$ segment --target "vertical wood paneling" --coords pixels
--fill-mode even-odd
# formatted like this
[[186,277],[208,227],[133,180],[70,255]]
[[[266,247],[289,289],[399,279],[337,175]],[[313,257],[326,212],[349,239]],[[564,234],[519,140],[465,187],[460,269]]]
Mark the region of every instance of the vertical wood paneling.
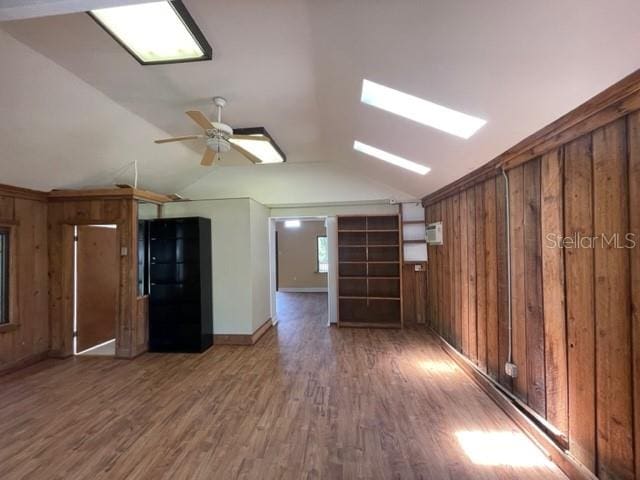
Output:
[[628,373],[631,363],[631,342],[629,260],[629,252],[624,248],[618,248],[629,228],[628,208],[628,180],[625,121],[622,119],[595,131],[593,135],[593,165],[594,225],[596,234],[600,236],[595,246],[595,297],[597,425],[598,474],[601,478],[630,479],[634,476],[632,396],[632,381]]
[[455,261],[454,222],[454,213],[453,198],[448,198],[447,206],[448,242],[446,250],[447,254],[447,289],[449,305],[447,307],[447,321],[446,328],[447,338],[451,344],[455,344],[454,316],[455,314],[455,290],[454,286],[455,270]]
[[526,346],[526,324],[525,261],[524,227],[524,168],[521,166],[509,171],[509,178],[510,190],[509,194],[510,204],[510,221],[512,280],[512,343],[513,361],[518,367],[518,375],[514,381],[514,394],[527,403],[528,374],[527,369]]
[[[640,479],[640,112],[636,112],[547,152],[540,157],[509,169],[509,193],[501,176],[485,180],[435,202],[432,207],[440,209],[445,231],[445,245],[436,249],[435,257],[439,263],[430,280],[438,285],[439,293],[433,296],[434,311],[441,310],[439,332],[471,360],[551,424],[568,443],[570,454],[601,478]],[[513,342],[513,361],[518,367],[518,375],[514,380],[504,373],[510,337]],[[512,333],[509,337],[507,266],[511,264]],[[635,248],[615,248],[613,234],[619,234],[618,242],[636,241]],[[508,195],[510,207],[508,216],[505,199]],[[507,251],[507,237],[511,244],[510,257]],[[511,227],[507,233],[507,216]]]
[[[443,335],[444,327],[445,310],[444,303],[444,293],[445,289],[444,278],[444,246],[439,246],[436,248],[437,252],[437,266],[438,272],[437,281],[437,295],[438,307],[436,312],[437,318],[437,323],[438,331]],[[438,221],[443,221],[444,217],[444,210],[442,202],[437,205],[436,214]]]
[[0,332],[0,371],[9,370],[38,359],[48,351],[50,338],[48,315],[47,220],[47,211],[46,202],[21,198],[15,198],[8,195],[0,198],[0,222],[13,223],[9,248],[10,280],[9,291],[10,311],[9,322],[17,325],[16,329]]
[[484,186],[480,184],[475,186],[476,212],[476,263],[476,301],[477,345],[478,365],[483,371],[487,372],[487,352],[486,289],[485,238],[484,207]]
[[454,297],[453,304],[454,308],[453,315],[454,345],[461,348],[461,301],[460,297],[461,287],[461,266],[460,257],[461,253],[460,228],[460,204],[459,195],[453,196],[453,214],[454,244],[453,242],[454,266],[453,291]]
[[640,203],[640,112],[635,112],[629,116],[627,133],[629,156],[629,200],[630,226],[629,233],[633,236],[629,238],[634,242],[634,248],[630,249],[631,294],[632,306],[632,326],[633,360],[632,376],[633,380],[634,416],[635,473],[636,477],[640,477],[640,208],[636,208]]
[[497,247],[496,232],[496,192],[495,179],[493,178],[484,182],[484,239],[486,312],[487,363],[487,372],[492,378],[497,379],[499,375],[499,347],[497,293],[497,262],[496,251]]
[[540,158],[526,163],[523,167],[524,197],[524,240],[525,270],[524,274],[525,284],[525,330],[526,334],[527,390],[528,404],[542,416],[546,416],[544,334],[542,295],[541,241],[540,232]]
[[468,209],[467,216],[467,238],[468,280],[468,290],[469,298],[468,302],[469,306],[468,310],[469,350],[469,357],[473,362],[477,363],[477,332],[476,311],[477,307],[476,286],[476,224],[475,220],[476,212],[475,189],[471,188],[467,190],[467,205]]
[[507,223],[506,194],[506,182],[502,175],[496,178],[496,233],[497,277],[498,313],[498,324],[499,380],[502,385],[509,390],[512,390],[512,378],[506,375],[505,368],[508,358],[509,328],[508,327],[509,318],[508,305],[509,298],[508,279]]
[[545,346],[546,392],[547,419],[566,436],[568,432],[567,372],[566,330],[564,284],[564,260],[562,248],[557,243],[564,236],[563,197],[563,163],[561,150],[555,150],[543,156],[541,166],[541,218],[544,324]]
[[468,321],[469,315],[469,291],[468,258],[468,204],[466,190],[460,194],[460,260],[461,270],[460,275],[461,289],[460,294],[462,334],[462,352],[468,355],[469,349],[469,325]]
[[[594,282],[594,259],[593,250],[589,248],[565,248],[566,302],[568,349],[568,370],[569,442],[571,453],[593,473],[596,469],[595,349]],[[593,236],[591,135],[587,135],[567,144],[564,151],[564,174],[565,235],[572,238]]]

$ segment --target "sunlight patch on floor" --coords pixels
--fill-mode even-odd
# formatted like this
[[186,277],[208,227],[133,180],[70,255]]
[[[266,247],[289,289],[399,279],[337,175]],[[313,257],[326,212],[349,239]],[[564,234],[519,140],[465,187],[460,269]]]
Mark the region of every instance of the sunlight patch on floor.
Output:
[[443,361],[424,360],[418,362],[421,368],[425,371],[431,373],[439,373],[456,374],[461,372],[456,365],[452,363]]
[[472,462],[478,465],[497,466],[532,467],[547,466],[551,463],[546,456],[523,433],[515,431],[456,431],[456,436],[463,450]]

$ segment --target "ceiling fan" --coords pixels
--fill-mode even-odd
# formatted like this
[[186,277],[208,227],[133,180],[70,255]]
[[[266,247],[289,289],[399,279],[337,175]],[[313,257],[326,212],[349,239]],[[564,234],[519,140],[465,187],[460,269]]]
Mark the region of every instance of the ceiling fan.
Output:
[[226,99],[218,96],[213,98],[213,102],[217,108],[217,122],[212,122],[200,111],[194,110],[185,112],[194,122],[204,129],[204,133],[199,135],[191,135],[155,140],[155,143],[159,144],[200,139],[205,139],[206,147],[201,162],[202,166],[211,166],[221,154],[228,152],[233,148],[254,164],[269,163],[278,163],[286,161],[286,157],[265,129],[261,127],[240,129],[233,130],[230,126],[222,122],[222,110],[227,103]]

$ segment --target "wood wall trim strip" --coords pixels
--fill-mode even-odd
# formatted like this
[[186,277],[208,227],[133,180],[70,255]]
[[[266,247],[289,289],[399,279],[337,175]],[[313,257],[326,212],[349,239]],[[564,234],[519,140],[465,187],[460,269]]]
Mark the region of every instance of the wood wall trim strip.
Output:
[[[633,352],[632,375],[633,380],[634,416],[635,473],[636,477],[640,476],[640,243],[630,250],[631,294],[632,342]],[[627,136],[629,160],[629,205],[630,217],[629,222],[630,226],[629,231],[634,237],[634,242],[640,242],[640,208],[636,207],[640,204],[640,111],[628,116],[627,129]]]
[[523,165],[524,197],[524,259],[526,355],[527,369],[527,392],[528,404],[542,416],[546,416],[544,329],[543,312],[540,221],[540,158]]
[[563,166],[562,151],[557,149],[543,156],[541,162],[541,235],[543,244],[542,257],[544,328],[545,343],[546,395],[547,419],[559,429],[566,437],[568,433],[567,376],[567,359],[566,336],[564,259],[562,249],[556,244],[564,235],[563,186]]
[[63,201],[107,199],[123,199],[140,200],[158,204],[162,204],[172,201],[168,196],[149,191],[132,188],[99,188],[97,189],[61,190],[52,190],[45,196],[51,201]]
[[512,298],[512,347],[513,361],[518,367],[518,374],[513,383],[513,393],[526,404],[528,393],[528,379],[526,353],[527,346],[525,321],[526,317],[525,270],[524,214],[524,169],[522,166],[509,171],[510,225],[512,278],[511,282]]
[[214,345],[228,345],[251,346],[257,343],[272,326],[272,321],[270,317],[266,322],[261,325],[253,334],[214,334]]
[[625,119],[621,119],[593,132],[593,162],[594,228],[597,235],[602,235],[602,241],[598,241],[594,249],[596,286],[595,293],[596,367],[596,381],[598,476],[602,478],[634,479],[633,425],[631,363],[631,334],[629,253],[627,249],[605,244],[605,237],[619,236],[624,237],[629,228],[628,205],[628,180]]
[[[594,296],[594,265],[593,250],[586,248],[565,248],[566,302],[568,352],[568,378],[569,434],[570,450],[574,456],[592,472],[596,472],[595,345]],[[586,237],[593,237],[591,135],[580,138],[566,145],[564,150],[565,168],[564,187],[565,235],[570,238],[579,235]]]
[[30,200],[42,201],[47,202],[47,193],[45,192],[19,187],[4,184],[0,184],[0,196],[5,196]]
[[474,187],[475,193],[475,204],[476,208],[475,215],[475,241],[476,293],[476,324],[477,346],[477,363],[480,369],[486,372],[487,368],[487,325],[486,314],[487,310],[486,305],[486,273],[485,250],[485,226],[484,211],[485,207],[484,184],[479,184]]
[[271,327],[272,325],[272,320],[273,319],[269,318],[255,331],[251,337],[252,344],[256,344]]
[[497,250],[496,225],[496,181],[494,177],[484,182],[484,244],[486,309],[485,313],[486,317],[487,370],[490,377],[498,380],[500,371],[499,358],[498,310],[498,285],[496,248]]
[[493,381],[435,332],[433,332],[443,349],[461,369],[475,381],[478,385],[522,430],[525,434],[531,438],[564,473],[572,480],[597,480],[595,476],[582,465],[568,452],[555,443],[550,437],[548,432],[543,430],[508,397],[500,390]]
[[8,375],[44,360],[49,356],[47,351],[36,353],[4,365],[0,366],[0,376]]
[[500,168],[511,169],[583,135],[640,109],[640,70],[637,70],[568,113],[523,140],[508,150],[467,175],[432,193],[422,198],[423,205],[428,205],[483,181],[491,176],[495,176]]

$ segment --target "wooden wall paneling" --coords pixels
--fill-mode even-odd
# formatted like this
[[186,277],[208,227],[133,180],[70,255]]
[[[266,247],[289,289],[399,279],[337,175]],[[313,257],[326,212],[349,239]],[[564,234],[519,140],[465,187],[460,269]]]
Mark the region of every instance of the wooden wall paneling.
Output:
[[503,176],[501,175],[495,178],[496,184],[496,240],[497,284],[498,344],[498,379],[501,385],[511,392],[512,388],[512,378],[506,374],[505,368],[508,358],[509,328],[509,313],[508,304],[509,300],[508,275],[507,227],[506,190],[506,182]]
[[32,199],[26,196],[11,196],[10,192],[0,198],[0,223],[8,225],[11,230],[9,266],[10,270],[9,303],[9,325],[3,325],[0,331],[0,373],[6,373],[44,358],[49,350],[50,337],[48,315],[48,282],[47,257],[46,202]]
[[628,204],[628,173],[625,120],[621,119],[593,132],[593,160],[594,230],[602,239],[597,242],[595,250],[595,283],[596,377],[597,394],[596,403],[597,423],[598,475],[602,478],[634,479],[632,384],[630,372],[631,358],[631,335],[629,251],[613,243],[617,234],[621,246],[629,227]]
[[527,392],[528,404],[542,416],[546,416],[544,337],[541,254],[540,217],[540,158],[523,164],[524,200],[524,221],[525,313],[527,379],[528,383]]
[[545,387],[547,420],[559,430],[565,437],[568,435],[567,360],[565,302],[564,259],[563,250],[558,244],[559,239],[564,237],[563,169],[562,150],[558,149],[543,155],[541,162],[541,216],[543,294],[546,383]]
[[478,360],[477,324],[476,319],[477,302],[476,289],[476,210],[475,189],[471,188],[466,191],[468,211],[467,214],[467,247],[468,251],[467,255],[468,263],[468,301],[469,307],[468,311],[469,349],[468,357],[476,364]]
[[405,264],[404,262],[401,266],[401,274],[403,278],[403,284],[402,293],[404,305],[403,312],[403,321],[405,326],[415,325],[417,322],[417,310],[416,308],[417,298],[419,294],[417,287],[418,275],[421,272],[414,272],[414,264]]
[[486,317],[487,355],[487,372],[494,380],[499,378],[499,339],[497,293],[497,260],[496,253],[497,249],[496,228],[496,180],[492,178],[484,182],[484,229],[485,271]]
[[487,310],[486,299],[486,273],[485,250],[485,227],[484,184],[479,184],[475,186],[475,203],[476,209],[475,222],[476,226],[475,230],[476,238],[475,244],[476,258],[475,264],[476,268],[476,314],[477,354],[478,364],[479,368],[485,372],[487,371],[487,327],[486,314]]
[[14,214],[14,206],[15,198],[8,196],[0,196],[0,220],[8,220],[13,221],[15,217]]
[[[595,362],[594,264],[593,248],[564,248],[568,353],[569,448],[573,455],[592,472],[596,472],[596,449]],[[592,164],[591,135],[586,135],[568,144],[564,147],[564,209],[565,235],[569,238],[592,237],[594,233],[592,203]]]
[[445,301],[444,305],[446,314],[444,326],[444,337],[453,345],[453,327],[452,323],[453,313],[453,303],[454,299],[453,292],[453,277],[454,267],[452,250],[454,246],[453,239],[453,205],[452,198],[448,197],[445,203],[445,214],[446,236],[444,240],[444,251],[446,262],[444,269]]
[[631,283],[633,362],[632,369],[634,409],[634,430],[635,471],[636,477],[640,477],[640,208],[636,208],[640,203],[640,112],[635,112],[628,117],[627,131],[629,162],[629,196],[630,226],[629,231],[635,244],[634,248],[630,248],[630,261]]
[[461,297],[461,261],[460,257],[461,253],[460,228],[460,196],[456,194],[453,198],[453,223],[454,235],[453,239],[454,271],[453,279],[454,307],[453,319],[454,337],[454,344],[459,350],[461,347]]
[[460,274],[460,286],[461,322],[461,350],[465,355],[469,355],[469,325],[468,321],[469,315],[469,285],[468,262],[468,210],[467,191],[460,192],[460,263],[461,267]]
[[[444,293],[446,290],[444,283],[444,263],[445,265],[443,247],[442,245],[435,248],[437,265],[436,282],[436,288],[437,292],[436,297],[437,306],[436,311],[436,320],[437,330],[442,336],[443,332],[443,326],[445,314],[445,310],[443,305],[444,297]],[[437,221],[443,221],[444,215],[443,203],[439,202],[436,206],[436,215]]]
[[527,393],[528,381],[526,349],[527,342],[526,337],[526,324],[525,261],[524,226],[524,170],[522,166],[509,170],[510,229],[511,245],[512,289],[512,359],[518,368],[518,374],[513,383],[514,394],[527,404]]

